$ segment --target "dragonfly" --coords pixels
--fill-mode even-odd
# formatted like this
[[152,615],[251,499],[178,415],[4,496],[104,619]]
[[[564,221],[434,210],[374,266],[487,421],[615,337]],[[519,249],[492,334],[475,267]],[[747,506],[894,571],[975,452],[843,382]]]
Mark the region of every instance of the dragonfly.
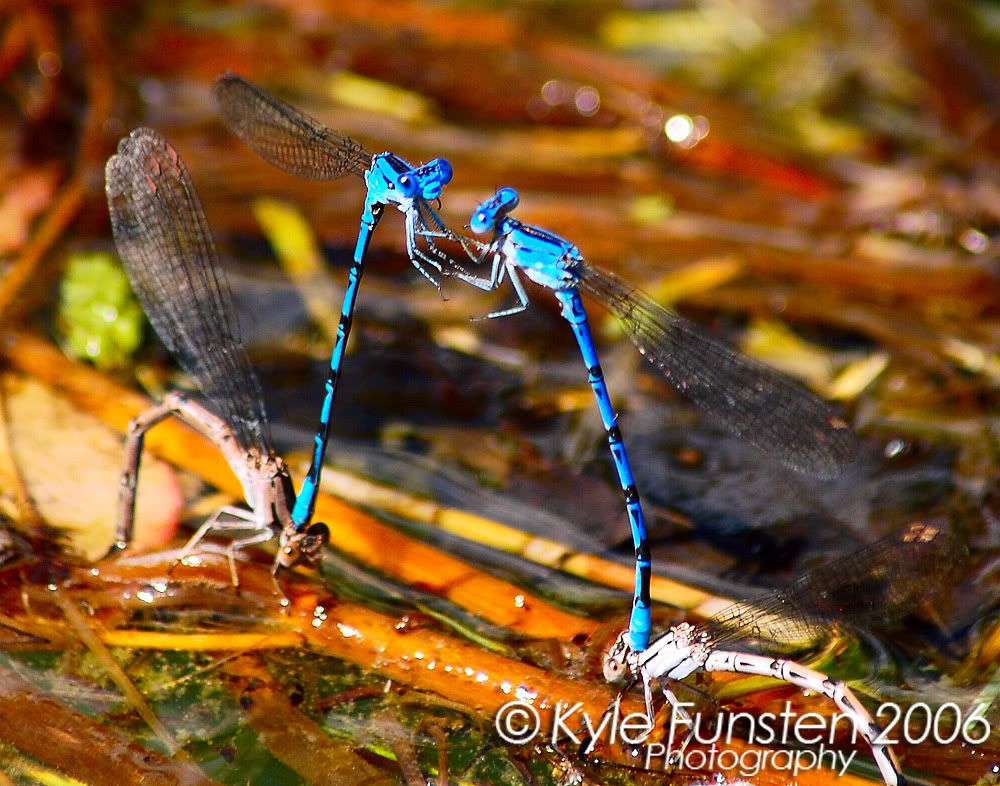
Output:
[[702,626],[682,623],[669,629],[642,652],[635,652],[624,633],[615,641],[604,658],[604,676],[609,682],[619,683],[630,677],[642,683],[650,729],[654,725],[653,684],[658,683],[674,711],[690,725],[691,718],[664,682],[684,679],[695,672],[730,672],[771,677],[829,698],[852,722],[858,734],[867,741],[886,785],[905,783],[892,748],[880,739],[881,729],[847,685],[791,660],[725,648],[726,643],[761,639],[783,642],[814,641],[834,624],[863,627],[896,619],[941,588],[947,579],[966,558],[965,546],[943,527],[919,521],[910,523],[896,532],[798,577],[787,587],[758,600],[730,605]]
[[529,300],[521,276],[552,291],[577,340],[606,433],[623,494],[635,549],[636,575],[628,638],[632,651],[641,652],[649,646],[651,560],[642,505],[580,292],[586,293],[616,316],[637,348],[675,388],[741,438],[795,470],[828,480],[839,475],[857,457],[858,443],[848,424],[825,402],[792,379],[759,362],[738,353],[706,335],[695,324],[657,302],[616,275],[585,260],[579,249],[566,239],[539,227],[523,223],[509,215],[520,204],[517,190],[505,186],[476,208],[469,225],[474,234],[489,238],[479,260],[491,270],[485,277],[472,273],[456,260],[448,273],[480,289],[494,291],[508,278],[518,301],[514,305],[488,314],[485,319],[503,318],[526,310]]
[[288,468],[273,447],[260,384],[241,341],[239,323],[229,284],[220,264],[209,226],[185,164],[175,149],[155,130],[140,127],[122,140],[106,166],[106,193],[114,239],[130,281],[156,333],[203,393],[202,399],[180,390],[168,392],[161,402],[130,421],[127,433],[114,551],[126,550],[132,538],[137,482],[146,431],[172,415],[202,433],[218,447],[242,485],[247,507],[224,506],[201,525],[182,551],[180,562],[213,530],[249,533],[230,542],[227,553],[233,586],[240,586],[235,560],[241,549],[279,537],[279,546],[272,570],[277,590],[277,569],[302,562],[315,563],[330,537],[326,523],[293,520],[294,491]]
[[300,526],[312,518],[328,443],[332,411],[370,240],[387,207],[394,206],[403,214],[406,250],[411,263],[432,285],[441,288],[436,276],[444,274],[443,264],[460,264],[438,246],[443,241],[451,241],[470,262],[476,262],[480,246],[474,240],[462,237],[448,229],[430,202],[437,200],[454,173],[449,162],[441,157],[416,167],[390,151],[371,155],[355,140],[332,129],[235,74],[228,73],[215,80],[214,95],[219,112],[227,127],[267,162],[290,174],[310,179],[331,180],[351,175],[363,178],[366,190],[359,229],[342,306],[335,345],[332,351],[311,464],[298,495],[291,518]]

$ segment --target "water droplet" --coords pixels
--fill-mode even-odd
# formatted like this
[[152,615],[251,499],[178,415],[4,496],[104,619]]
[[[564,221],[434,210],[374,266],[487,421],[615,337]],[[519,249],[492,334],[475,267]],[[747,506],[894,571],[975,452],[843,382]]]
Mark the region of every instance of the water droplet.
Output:
[[581,115],[590,116],[595,115],[600,106],[600,96],[596,88],[589,86],[585,86],[577,89],[574,99],[574,104],[577,110]]
[[691,136],[694,130],[694,123],[691,117],[685,114],[677,114],[670,117],[664,125],[664,133],[670,141],[679,144],[686,142]]

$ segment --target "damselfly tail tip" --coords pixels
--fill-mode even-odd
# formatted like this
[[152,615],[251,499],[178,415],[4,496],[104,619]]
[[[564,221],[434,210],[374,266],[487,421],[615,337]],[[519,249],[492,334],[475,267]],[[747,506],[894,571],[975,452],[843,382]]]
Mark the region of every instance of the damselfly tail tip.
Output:
[[613,642],[606,652],[603,658],[603,675],[606,681],[613,684],[621,683],[628,675],[629,671],[627,662],[631,649],[629,645],[629,632],[626,628]]

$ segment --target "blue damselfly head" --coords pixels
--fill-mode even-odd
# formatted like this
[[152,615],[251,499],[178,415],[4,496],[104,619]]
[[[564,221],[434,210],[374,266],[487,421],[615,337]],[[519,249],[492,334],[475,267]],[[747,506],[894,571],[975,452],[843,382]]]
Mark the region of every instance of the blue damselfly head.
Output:
[[470,223],[471,230],[476,234],[480,235],[487,234],[498,229],[501,223],[506,217],[519,203],[519,195],[515,189],[508,187],[502,187],[491,198],[480,204],[472,216]]
[[451,181],[453,174],[452,165],[445,159],[437,157],[423,166],[401,175],[398,179],[398,186],[403,196],[410,198],[418,196],[425,200],[433,200],[439,198],[444,186]]

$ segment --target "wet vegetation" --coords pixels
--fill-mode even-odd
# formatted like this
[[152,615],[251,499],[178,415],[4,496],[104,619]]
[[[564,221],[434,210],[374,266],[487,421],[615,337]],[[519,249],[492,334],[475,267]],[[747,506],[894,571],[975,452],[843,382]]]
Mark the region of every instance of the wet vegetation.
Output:
[[[600,653],[626,623],[632,584],[632,544],[605,438],[572,335],[548,292],[531,287],[532,307],[514,318],[469,322],[510,302],[510,290],[488,295],[448,279],[439,295],[407,262],[400,216],[387,215],[375,235],[333,420],[334,437],[316,515],[333,533],[321,567],[284,576],[285,608],[274,594],[267,550],[248,550],[234,591],[221,545],[172,570],[189,531],[243,492],[219,452],[191,430],[169,421],[149,432],[140,485],[137,542],[127,554],[102,560],[114,533],[123,433],[130,419],[185,379],[144,321],[114,253],[103,189],[104,163],[121,137],[140,124],[157,129],[180,151],[194,176],[237,300],[245,342],[262,381],[274,437],[298,484],[306,468],[364,193],[358,178],[322,183],[295,179],[262,162],[219,123],[209,89],[219,72],[236,71],[376,151],[391,150],[414,162],[447,156],[456,174],[441,199],[442,216],[461,231],[478,202],[505,184],[520,190],[519,219],[546,227],[723,340],[799,379],[836,404],[863,444],[855,467],[832,482],[794,473],[739,442],[675,393],[596,306],[590,314],[652,532],[654,627],[703,618],[916,519],[948,528],[969,546],[971,561],[895,629],[833,636],[797,656],[851,685],[868,705],[986,707],[985,719],[997,726],[996,576],[1000,543],[999,76],[1000,7],[994,2],[617,3],[270,0],[254,3],[178,3],[11,3],[0,18],[0,699],[0,783],[457,784],[665,783],[664,771],[609,745],[583,757],[575,745],[506,745],[493,728],[496,710],[516,695],[546,708],[568,700],[597,719],[616,695],[601,679]],[[709,709],[833,713],[832,704],[771,680],[731,676],[691,679],[681,696]],[[896,750],[914,783],[994,783],[1000,735],[976,744],[901,743]],[[851,775],[809,769],[798,784],[879,782],[862,742]],[[786,772],[763,770],[753,784],[786,784]],[[708,782],[712,772],[675,772],[675,782]],[[638,711],[642,695],[628,693],[622,707]]]

